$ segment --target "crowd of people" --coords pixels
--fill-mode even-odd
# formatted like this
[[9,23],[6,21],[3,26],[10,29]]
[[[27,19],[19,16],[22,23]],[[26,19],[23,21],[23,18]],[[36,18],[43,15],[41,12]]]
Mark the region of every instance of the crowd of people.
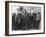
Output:
[[[32,13],[26,13],[26,9],[25,8],[25,13],[21,12],[23,13],[18,13],[16,16],[15,12],[12,16],[12,29],[15,30],[24,30],[35,29],[39,29],[40,22],[41,18],[41,16],[40,12],[34,13],[30,14]],[[21,8],[21,10],[22,10],[22,9]]]

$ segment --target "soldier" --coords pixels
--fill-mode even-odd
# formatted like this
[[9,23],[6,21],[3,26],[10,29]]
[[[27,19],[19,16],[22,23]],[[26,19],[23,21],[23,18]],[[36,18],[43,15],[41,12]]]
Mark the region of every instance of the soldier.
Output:
[[40,22],[41,18],[41,13],[39,12],[37,13],[36,24],[35,29],[39,29]]
[[13,25],[12,29],[15,30],[15,24],[16,26],[15,19],[16,14],[14,13],[12,16],[12,27]]

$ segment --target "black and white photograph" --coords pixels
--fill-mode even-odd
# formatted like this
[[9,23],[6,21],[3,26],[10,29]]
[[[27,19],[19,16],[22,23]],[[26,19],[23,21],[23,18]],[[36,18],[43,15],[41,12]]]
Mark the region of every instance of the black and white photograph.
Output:
[[[10,2],[8,4],[7,7],[9,8],[7,10],[9,11],[7,12],[8,14],[7,14],[7,17],[10,17],[8,18],[9,20],[8,22],[9,22],[9,25],[7,24],[9,27],[8,31],[7,31],[10,36],[11,34],[17,34],[18,35],[18,34],[35,34],[35,33],[37,34],[38,33],[39,34],[39,33],[44,33],[44,21],[46,21],[44,20],[44,13],[45,11],[44,11],[44,3],[32,3],[31,2],[29,3],[29,2]],[[9,6],[9,7],[8,7]],[[9,12],[9,13],[8,12]],[[8,31],[9,31],[9,32]]]
[[41,19],[41,7],[31,6],[17,6],[13,5],[12,8],[13,12],[12,10],[13,14],[12,12],[12,30],[29,30],[36,29],[40,29]]

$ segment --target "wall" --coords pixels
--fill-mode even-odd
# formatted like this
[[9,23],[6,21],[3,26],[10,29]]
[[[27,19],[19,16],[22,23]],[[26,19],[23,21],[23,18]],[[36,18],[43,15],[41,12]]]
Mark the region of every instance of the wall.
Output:
[[[6,0],[0,0],[0,37],[7,37],[7,36],[5,36],[5,2]],[[37,35],[24,35],[24,36],[16,36],[16,37],[46,37],[46,34],[37,34]],[[26,1],[26,2],[41,2],[41,3],[45,3],[45,6],[46,6],[46,0],[16,0],[16,1]],[[46,23],[46,15],[45,15],[45,23]],[[13,36],[9,36],[9,37],[13,37]],[[46,12],[46,9],[45,9],[45,12]],[[12,2],[13,0],[11,0]],[[46,31],[46,28],[45,31]],[[46,25],[45,26],[46,27]],[[10,0],[9,0],[10,1]],[[15,0],[14,0],[15,1]],[[45,8],[46,8],[46,7]],[[45,13],[46,14],[46,13]],[[45,32],[46,33],[46,32]],[[15,37],[15,36],[14,37]]]

